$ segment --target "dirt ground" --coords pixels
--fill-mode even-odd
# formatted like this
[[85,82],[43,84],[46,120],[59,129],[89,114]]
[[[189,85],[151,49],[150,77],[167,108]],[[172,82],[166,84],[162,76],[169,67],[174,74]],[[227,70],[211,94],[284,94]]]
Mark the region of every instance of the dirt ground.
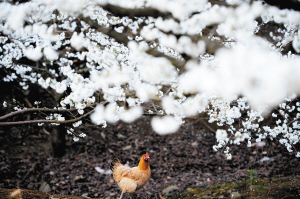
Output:
[[[113,158],[117,157],[123,162],[135,167],[138,163],[139,159],[147,150],[151,159],[151,178],[144,188],[137,192],[133,197],[138,198],[159,198],[168,196],[166,187],[175,186],[172,193],[185,190],[189,188],[200,187],[223,182],[233,182],[250,179],[248,170],[255,170],[255,178],[267,178],[300,175],[299,159],[293,154],[288,153],[286,149],[279,145],[277,141],[266,140],[266,144],[263,148],[254,146],[249,149],[244,142],[241,146],[231,146],[233,159],[227,161],[222,152],[214,152],[212,147],[216,142],[214,133],[202,128],[204,124],[193,121],[187,121],[176,134],[161,136],[152,131],[150,125],[151,117],[147,116],[131,124],[117,123],[104,128],[91,125],[75,129],[78,133],[82,132],[87,133],[87,137],[77,142],[73,142],[71,135],[66,135],[67,154],[61,158],[52,158],[48,134],[43,128],[33,125],[0,128],[0,177],[0,188],[20,188],[38,190],[43,182],[50,185],[49,190],[52,193],[67,195],[87,196],[93,198],[118,198],[121,192],[117,185],[114,181],[111,174],[99,173],[94,167],[101,167],[104,171],[109,169],[109,165]],[[269,160],[259,161],[268,156]],[[130,198],[127,193],[122,198]]]

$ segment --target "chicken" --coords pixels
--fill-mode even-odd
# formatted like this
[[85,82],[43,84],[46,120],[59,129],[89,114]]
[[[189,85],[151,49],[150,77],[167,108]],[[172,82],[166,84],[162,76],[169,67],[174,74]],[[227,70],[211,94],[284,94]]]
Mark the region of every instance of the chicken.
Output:
[[119,199],[121,199],[124,193],[128,193],[132,194],[142,187],[147,183],[150,178],[151,173],[150,166],[150,158],[148,153],[146,152],[141,158],[139,163],[137,167],[130,168],[125,166],[120,163],[119,159],[115,159],[111,162],[110,169],[112,170],[113,176],[113,177],[122,191],[121,195]]

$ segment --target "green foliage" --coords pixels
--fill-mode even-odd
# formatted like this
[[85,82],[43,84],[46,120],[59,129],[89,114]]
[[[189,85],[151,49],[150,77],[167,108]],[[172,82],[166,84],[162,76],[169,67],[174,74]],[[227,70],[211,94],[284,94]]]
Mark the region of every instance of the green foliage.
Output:
[[250,174],[250,179],[248,180],[247,181],[249,185],[252,185],[254,182],[254,178],[255,170],[248,170],[249,176]]
[[[249,176],[250,174],[250,179],[248,180],[246,180],[249,186],[253,184],[255,181],[256,183],[255,177],[254,179],[254,175],[256,171],[254,170],[248,170]],[[254,187],[257,191],[262,192],[264,191],[265,187],[262,185],[255,185]]]
[[263,192],[265,188],[266,187],[262,185],[258,185],[254,187],[260,192]]

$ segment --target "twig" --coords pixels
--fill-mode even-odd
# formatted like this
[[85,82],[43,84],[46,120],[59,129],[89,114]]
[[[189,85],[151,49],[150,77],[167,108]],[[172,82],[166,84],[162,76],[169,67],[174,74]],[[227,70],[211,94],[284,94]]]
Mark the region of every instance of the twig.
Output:
[[151,99],[150,101],[156,113],[158,112],[155,106],[155,105]]
[[215,132],[217,131],[215,130],[211,127],[205,122],[202,120],[199,121],[204,124],[210,131]]
[[34,169],[37,163],[33,163],[32,167],[31,168],[22,179],[20,182],[18,182],[18,187],[19,185],[20,184],[25,180],[25,179]]

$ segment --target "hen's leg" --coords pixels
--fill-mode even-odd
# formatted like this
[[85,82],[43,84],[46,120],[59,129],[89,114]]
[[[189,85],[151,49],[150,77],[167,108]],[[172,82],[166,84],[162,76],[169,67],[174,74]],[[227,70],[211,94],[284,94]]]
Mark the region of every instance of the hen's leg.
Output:
[[118,199],[121,199],[123,195],[123,193],[122,191],[120,198]]

